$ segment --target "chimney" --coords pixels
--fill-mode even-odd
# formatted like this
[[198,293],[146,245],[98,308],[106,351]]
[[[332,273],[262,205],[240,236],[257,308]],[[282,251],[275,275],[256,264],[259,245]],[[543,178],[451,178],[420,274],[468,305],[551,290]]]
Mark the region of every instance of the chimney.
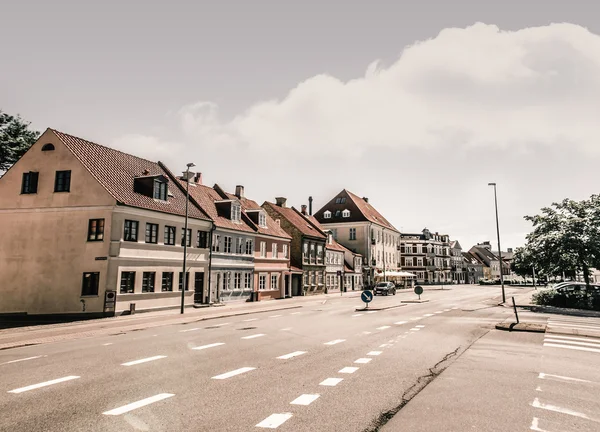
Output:
[[283,197],[276,197],[276,204],[277,206],[285,208],[287,203],[287,198]]
[[508,248],[507,251],[509,253],[513,253],[513,248]]
[[202,185],[202,173],[198,172],[199,173],[196,173],[193,179],[194,183],[201,185]]
[[303,215],[307,215],[307,205],[304,205],[304,203],[301,207],[301,212]]
[[237,185],[235,191],[235,196],[239,198],[240,199],[244,198],[244,186],[240,185]]
[[313,216],[312,215],[312,204],[313,200],[312,196],[309,196],[308,200],[309,202],[309,215]]
[[142,173],[142,175],[147,176],[145,175],[149,175],[150,171],[148,169],[144,169]]
[[367,204],[369,201],[368,197],[363,197],[363,199]]

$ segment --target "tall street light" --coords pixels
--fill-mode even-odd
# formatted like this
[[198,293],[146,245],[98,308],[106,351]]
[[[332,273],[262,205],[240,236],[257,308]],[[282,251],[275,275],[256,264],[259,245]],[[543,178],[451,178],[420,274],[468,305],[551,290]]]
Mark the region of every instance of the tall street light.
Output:
[[496,183],[488,183],[488,186],[493,186],[494,190],[495,207],[496,223],[497,232],[498,250],[500,270],[500,276],[502,291],[502,300],[504,304],[506,301],[504,284],[503,273],[503,264],[501,247],[500,240],[499,223],[497,198]]
[[[183,238],[183,265],[181,293],[181,304],[180,313],[184,315],[185,295],[185,291],[187,284],[186,262],[187,254],[188,232],[188,218],[189,196],[190,168],[195,167],[195,163],[187,163],[187,168],[185,172],[186,188],[185,218],[184,231],[182,238]],[[191,234],[190,239],[191,241]]]

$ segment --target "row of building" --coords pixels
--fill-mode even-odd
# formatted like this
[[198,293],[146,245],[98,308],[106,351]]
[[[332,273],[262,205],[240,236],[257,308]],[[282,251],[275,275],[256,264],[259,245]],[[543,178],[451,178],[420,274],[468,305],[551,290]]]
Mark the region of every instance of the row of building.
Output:
[[[182,297],[186,306],[200,306],[239,300],[257,301],[328,292],[359,290],[381,279],[391,279],[403,283],[472,283],[483,277],[494,278],[493,252],[484,244],[465,252],[446,235],[424,231],[418,234],[401,233],[370,204],[368,199],[343,190],[313,215],[311,199],[299,209],[289,206],[283,197],[259,204],[246,196],[243,185],[231,193],[216,185],[203,185],[202,175],[176,176],[165,165],[128,154],[49,128],[20,160],[0,178],[0,314],[17,316],[57,314],[107,316],[137,310],[156,310],[179,307]],[[182,265],[185,250],[185,270]]]

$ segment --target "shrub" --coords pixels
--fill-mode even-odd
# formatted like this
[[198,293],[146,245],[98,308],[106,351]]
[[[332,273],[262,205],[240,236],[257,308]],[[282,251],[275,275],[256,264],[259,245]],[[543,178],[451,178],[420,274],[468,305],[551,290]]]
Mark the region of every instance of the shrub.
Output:
[[584,290],[569,292],[571,293],[562,293],[552,289],[536,292],[532,297],[533,304],[552,306],[556,307],[595,310],[600,310],[600,302],[598,296],[588,296]]

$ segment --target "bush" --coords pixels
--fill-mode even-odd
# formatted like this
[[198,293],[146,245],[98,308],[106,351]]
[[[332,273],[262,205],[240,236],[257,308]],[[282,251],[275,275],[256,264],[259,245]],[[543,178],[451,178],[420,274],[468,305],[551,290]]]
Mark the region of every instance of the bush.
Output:
[[584,290],[569,292],[571,293],[562,293],[552,289],[537,292],[532,297],[533,304],[552,306],[556,307],[595,310],[600,310],[600,296],[596,295],[587,296],[586,292]]

